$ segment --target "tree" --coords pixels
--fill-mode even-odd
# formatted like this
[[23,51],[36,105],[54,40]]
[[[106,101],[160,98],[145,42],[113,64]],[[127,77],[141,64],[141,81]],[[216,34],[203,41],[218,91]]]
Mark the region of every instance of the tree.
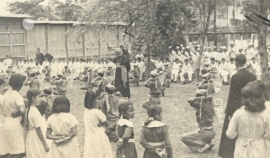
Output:
[[93,21],[95,24],[106,23],[113,23],[118,22],[125,23],[126,27],[124,33],[133,39],[134,48],[144,48],[146,41],[146,34],[148,30],[151,35],[151,47],[152,53],[157,55],[164,56],[168,55],[168,47],[174,43],[173,39],[174,35],[181,38],[181,43],[185,43],[182,33],[187,27],[192,25],[190,18],[193,14],[191,9],[187,7],[183,7],[184,4],[188,4],[190,2],[187,0],[170,1],[166,0],[153,0],[148,2],[150,13],[149,17],[150,21],[150,25],[147,25],[148,21],[146,4],[146,0],[104,0],[100,0],[94,4],[89,2],[85,7],[83,12],[83,16],[82,23],[87,25],[81,25],[77,28],[87,32],[88,27],[99,29],[101,25],[93,25]]
[[267,45],[266,40],[267,42],[267,36],[268,34],[267,27],[264,23],[264,20],[259,20],[261,19],[257,17],[252,14],[253,13],[259,14],[261,16],[267,18],[268,16],[267,10],[270,9],[270,6],[268,5],[270,1],[268,0],[257,0],[252,3],[249,3],[245,4],[243,11],[243,14],[245,14],[249,21],[250,22],[245,25],[252,29],[257,31],[258,37],[258,41],[259,53],[261,61],[260,66],[261,64],[261,72],[262,72],[261,76],[261,80],[264,81],[268,81],[270,78],[268,68],[268,58]]
[[51,20],[56,20],[57,18],[52,14],[52,10],[48,7],[44,7],[40,5],[38,4],[40,3],[32,3],[27,1],[23,2],[17,2],[19,1],[13,3],[9,3],[8,6],[8,11],[14,14],[24,14],[28,15],[33,16],[33,19],[38,20],[36,19],[43,18]]
[[8,11],[14,14],[24,14],[28,15],[33,16],[33,19],[38,20],[42,19],[51,20],[61,20],[70,21],[75,20],[75,21],[79,19],[82,11],[82,7],[78,5],[68,3],[68,2],[64,4],[65,3],[59,3],[55,9],[55,10],[52,9],[48,6],[43,6],[39,4],[43,1],[36,2],[38,3],[33,3],[26,1],[24,2],[19,2],[9,3],[8,6]]
[[61,3],[55,8],[56,14],[57,15],[59,16],[61,20],[68,21],[75,21],[79,20],[81,13],[83,9],[81,6],[73,4],[67,3]]

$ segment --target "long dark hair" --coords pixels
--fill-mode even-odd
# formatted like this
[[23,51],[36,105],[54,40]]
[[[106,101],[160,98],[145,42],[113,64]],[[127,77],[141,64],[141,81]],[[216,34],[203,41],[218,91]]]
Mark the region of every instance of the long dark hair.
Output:
[[87,90],[87,91],[85,95],[84,104],[85,108],[90,109],[96,108],[95,107],[95,102],[97,95],[95,91],[91,89]]
[[162,107],[159,105],[151,105],[148,111],[148,115],[149,117],[144,123],[145,126],[149,125],[151,121],[153,121],[154,120],[156,115],[160,115],[162,111]]
[[33,100],[33,96],[34,98],[36,97],[42,92],[37,89],[32,89],[32,88],[28,90],[26,95],[27,97],[28,103],[25,117],[26,119],[26,123],[24,118],[23,116],[22,122],[26,125],[27,129],[29,125],[29,121],[28,117],[30,109],[31,104],[32,106]]
[[242,93],[242,102],[244,106],[245,104],[245,109],[251,112],[259,112],[265,110],[265,99],[262,85],[258,82],[256,81],[254,81],[249,83],[243,88]]

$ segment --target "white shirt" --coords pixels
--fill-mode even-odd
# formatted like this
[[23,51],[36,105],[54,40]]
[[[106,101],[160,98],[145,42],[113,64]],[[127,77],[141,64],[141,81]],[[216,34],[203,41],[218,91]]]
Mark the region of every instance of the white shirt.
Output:
[[138,59],[140,57],[142,61],[144,59],[144,55],[141,53],[136,55],[136,59]]
[[178,63],[174,62],[172,66],[172,69],[175,70],[179,70],[181,65],[181,63]]
[[219,68],[220,71],[227,70],[228,70],[228,65],[225,61],[224,63],[220,63]]
[[230,63],[229,62],[228,67],[229,72],[231,72],[235,70],[236,70],[236,68],[235,63]]
[[188,72],[193,71],[191,64],[189,63],[185,64],[187,63],[184,63],[182,69],[183,72]]

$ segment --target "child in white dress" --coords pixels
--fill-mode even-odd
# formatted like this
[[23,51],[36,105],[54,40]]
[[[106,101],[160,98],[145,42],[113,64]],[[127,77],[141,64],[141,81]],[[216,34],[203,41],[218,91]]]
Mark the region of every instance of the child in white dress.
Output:
[[4,130],[3,132],[4,122],[4,115],[2,110],[2,106],[4,97],[4,95],[6,92],[8,88],[7,89],[7,84],[5,80],[1,78],[0,79],[0,143],[1,141],[0,146],[0,157],[6,154],[4,151],[4,148],[6,147],[4,147],[2,142],[4,141],[3,138],[4,140],[3,134]]
[[93,90],[89,89],[86,94],[84,103],[85,107],[84,116],[85,134],[84,147],[84,158],[95,158],[93,157],[100,158],[113,158],[113,156],[110,143],[108,138],[106,134],[105,133],[105,128],[103,128],[108,126],[108,123],[105,114],[100,110],[96,108],[95,103],[96,94]]
[[42,120],[43,118],[37,107],[38,106],[40,105],[41,101],[41,91],[40,91],[36,89],[29,89],[27,92],[28,106],[25,117],[24,122],[26,126],[27,130],[26,145],[26,157],[29,158],[46,158],[47,156],[47,152],[49,151],[49,147],[48,146],[41,128],[42,128]]
[[[69,101],[66,97],[62,96],[58,96],[60,97],[55,98],[52,109],[53,113],[48,119],[47,122],[48,126],[46,134],[47,139],[49,139],[53,140],[52,147],[51,145],[51,149],[49,152],[48,158],[80,158],[79,153],[77,137],[76,138],[77,132],[77,125],[79,124],[75,117],[71,114],[69,113],[70,111],[70,103]],[[54,134],[51,133],[53,132]]]
[[25,156],[25,128],[21,125],[22,117],[25,113],[25,104],[23,98],[18,92],[22,89],[25,78],[26,77],[21,74],[17,73],[13,74],[12,74],[9,80],[9,85],[10,85],[12,89],[8,90],[5,94],[3,99],[3,103],[1,107],[3,113],[5,117],[4,118],[5,125],[3,128],[3,132],[4,138],[2,142],[0,144],[5,148],[0,148],[7,154],[11,154],[8,156],[12,157],[21,158]]
[[244,106],[236,111],[230,121],[229,126],[226,132],[227,138],[233,139],[237,137],[234,154],[234,158],[265,158],[269,156],[270,152],[268,144],[268,140],[270,140],[270,131],[269,127],[270,123],[269,116],[265,106],[265,100],[263,91],[257,81],[253,81],[246,85],[242,92],[242,101]]

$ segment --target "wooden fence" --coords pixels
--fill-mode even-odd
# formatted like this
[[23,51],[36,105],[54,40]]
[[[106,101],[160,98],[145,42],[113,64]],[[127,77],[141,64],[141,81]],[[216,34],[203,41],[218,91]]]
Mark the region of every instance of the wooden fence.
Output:
[[130,40],[123,33],[124,29],[124,25],[110,25],[103,28],[98,35],[92,30],[88,30],[87,34],[81,35],[77,31],[73,31],[73,27],[74,22],[56,21],[41,21],[35,22],[34,27],[29,30],[25,30],[22,25],[23,18],[7,17],[0,17],[0,58],[4,58],[8,55],[15,59],[18,58],[26,58],[31,59],[35,58],[36,49],[40,48],[42,52],[48,52],[56,58],[61,58],[76,57],[85,58],[89,57],[94,58],[100,58],[114,54],[113,50],[121,45],[130,45]]

